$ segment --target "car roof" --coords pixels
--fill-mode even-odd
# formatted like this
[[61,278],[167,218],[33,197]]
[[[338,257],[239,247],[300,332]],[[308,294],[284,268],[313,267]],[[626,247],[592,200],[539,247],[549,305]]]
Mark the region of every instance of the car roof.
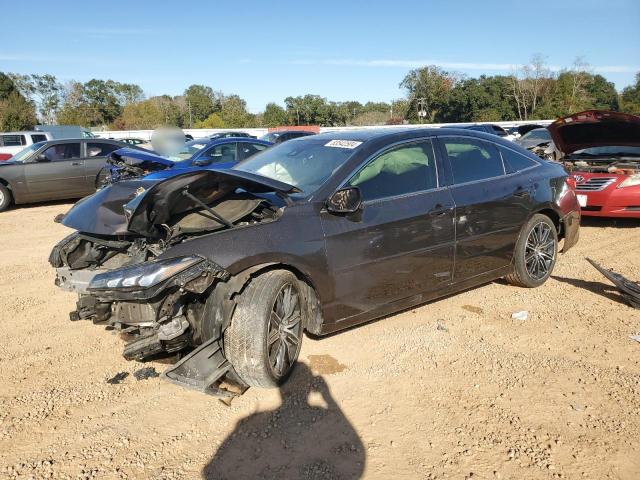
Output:
[[245,142],[253,142],[268,145],[266,144],[271,144],[270,142],[250,137],[236,137],[214,138],[209,138],[206,137],[202,138],[197,138],[184,143],[195,144],[204,144],[208,145],[219,144],[231,143],[240,141]]
[[35,134],[42,134],[44,135],[49,134],[50,136],[50,132],[36,131],[12,131],[10,132],[0,132],[0,135],[17,135],[30,134],[28,135]]
[[350,130],[341,130],[314,135],[314,139],[341,140],[349,140],[365,142],[370,140],[397,137],[404,137],[409,138],[436,135],[451,135],[456,134],[468,136],[472,135],[481,138],[491,139],[493,142],[495,136],[487,134],[483,132],[457,127],[419,127],[409,128],[406,127],[402,128],[382,128]]

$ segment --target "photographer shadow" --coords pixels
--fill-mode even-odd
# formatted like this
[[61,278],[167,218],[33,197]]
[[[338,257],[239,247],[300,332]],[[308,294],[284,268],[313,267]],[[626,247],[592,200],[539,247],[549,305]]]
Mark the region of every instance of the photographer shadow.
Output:
[[234,430],[224,441],[202,472],[202,478],[209,480],[286,478],[315,479],[333,478],[340,479],[356,479],[362,476],[366,458],[362,441],[333,398],[323,377],[313,375],[308,366],[297,362],[291,377],[280,387],[281,405],[273,410],[255,413],[239,421]]

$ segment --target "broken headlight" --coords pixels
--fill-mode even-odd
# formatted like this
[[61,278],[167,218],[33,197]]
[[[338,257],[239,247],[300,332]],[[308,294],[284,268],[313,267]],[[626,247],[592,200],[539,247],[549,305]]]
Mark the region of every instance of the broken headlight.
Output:
[[126,289],[133,290],[145,289],[159,284],[169,279],[175,275],[203,261],[203,258],[196,256],[187,256],[162,260],[151,261],[106,272],[95,275],[88,286],[88,290]]

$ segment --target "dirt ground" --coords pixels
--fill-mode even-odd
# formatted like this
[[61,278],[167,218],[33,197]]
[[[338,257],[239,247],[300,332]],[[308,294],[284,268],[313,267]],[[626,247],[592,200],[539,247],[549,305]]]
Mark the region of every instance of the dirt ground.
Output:
[[[88,322],[70,322],[67,317],[75,302],[74,295],[60,291],[53,285],[54,273],[46,261],[51,247],[68,232],[52,219],[70,206],[60,203],[15,209],[0,215],[0,478],[288,478],[545,479],[549,478],[640,479],[640,344],[629,337],[640,332],[640,312],[625,305],[606,280],[585,261],[586,255],[634,279],[640,279],[640,222],[586,221],[579,245],[560,258],[552,279],[536,290],[520,289],[496,282],[326,338],[304,340],[299,366],[282,391],[251,389],[228,407],[213,398],[175,386],[155,377],[137,380],[133,373],[148,366],[161,373],[166,364],[126,362],[121,356],[122,342],[118,336]],[[521,309],[530,312],[527,320],[513,320],[510,314]],[[106,382],[123,371],[129,374],[117,384]]]

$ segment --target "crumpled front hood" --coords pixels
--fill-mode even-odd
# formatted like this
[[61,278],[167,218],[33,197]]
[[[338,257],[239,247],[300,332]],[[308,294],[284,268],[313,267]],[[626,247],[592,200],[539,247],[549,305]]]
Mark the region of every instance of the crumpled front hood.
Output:
[[291,185],[254,174],[237,170],[202,170],[175,176],[159,182],[146,179],[135,179],[118,182],[102,189],[78,202],[62,219],[62,224],[82,232],[103,235],[129,235],[134,234],[157,238],[164,235],[165,230],[162,226],[168,224],[172,217],[201,206],[183,192],[187,191],[208,206],[239,188],[250,193],[265,193],[272,192],[284,194],[299,192],[297,188]]
[[80,200],[66,213],[61,222],[66,226],[82,232],[100,235],[126,235],[131,233],[128,229],[128,221],[124,214],[123,206],[131,201],[139,194],[151,188],[155,182],[151,180],[133,179],[115,183],[99,190],[95,193]]
[[587,148],[609,146],[625,146],[640,147],[640,117],[625,113],[594,110],[589,110],[558,119],[548,127],[557,149],[565,155]]
[[119,162],[134,166],[139,166],[143,168],[149,164],[157,164],[169,168],[173,166],[175,162],[151,152],[126,147],[113,151],[110,156],[110,163]]

